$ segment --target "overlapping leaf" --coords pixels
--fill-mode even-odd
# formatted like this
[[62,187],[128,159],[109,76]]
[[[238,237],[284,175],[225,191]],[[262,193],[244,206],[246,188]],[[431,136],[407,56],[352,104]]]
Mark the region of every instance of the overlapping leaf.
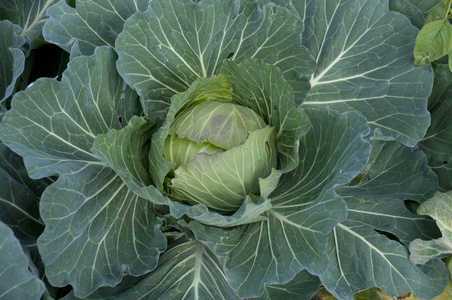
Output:
[[7,20],[0,21],[0,55],[2,58],[0,61],[0,105],[0,109],[2,109],[1,103],[10,96],[15,90],[16,81],[23,71],[25,62],[25,55],[21,48],[26,42],[25,38],[20,36],[21,28]]
[[31,44],[31,48],[36,48],[42,45],[44,42],[42,35],[42,28],[47,20],[46,11],[48,7],[57,2],[57,0],[3,0],[0,4],[0,19],[7,19],[21,27],[20,35],[28,37]]
[[429,100],[429,109],[432,119],[432,123],[428,130],[426,136],[419,142],[419,148],[426,153],[430,166],[438,176],[440,185],[444,190],[452,190],[452,74],[447,65],[434,65],[435,81],[433,90]]
[[47,41],[64,48],[66,51],[71,52],[71,49],[75,44],[74,53],[88,55],[94,53],[95,47],[107,45],[114,47],[116,38],[121,31],[123,27],[125,20],[135,12],[139,10],[145,10],[150,0],[144,0],[110,1],[106,0],[86,1],[78,1],[75,8],[68,5],[65,0],[61,0],[46,11],[49,18],[43,29],[43,35]]
[[317,63],[317,67],[311,79],[311,92],[301,107],[320,107],[325,106],[342,111],[356,110],[366,117],[372,129],[380,128],[384,135],[394,137],[401,136],[404,144],[414,146],[424,135],[429,124],[429,117],[426,107],[426,100],[432,88],[432,73],[429,67],[419,68],[413,64],[413,47],[417,31],[408,20],[389,10],[385,0],[335,0],[331,1],[307,0],[304,14],[306,27],[303,33],[303,43],[311,52]]
[[163,254],[156,269],[145,278],[129,290],[119,295],[120,299],[137,299],[141,298],[152,299],[232,299],[240,299],[235,292],[228,284],[227,280],[215,256],[202,244],[195,240],[189,241],[183,241],[179,240],[169,245],[169,249]]
[[40,220],[39,209],[39,198],[44,189],[53,181],[47,178],[40,180],[31,180],[28,176],[22,161],[22,158],[11,151],[4,145],[0,143],[0,220],[13,229],[15,235],[21,242],[25,246],[35,245],[37,239],[44,229],[44,223]]
[[418,28],[419,29],[424,25],[425,19],[425,18],[421,10],[414,4],[409,0],[389,0],[389,9],[393,11],[396,11],[408,17],[412,24]]
[[41,199],[41,216],[46,226],[37,243],[46,268],[46,274],[50,282],[56,286],[73,285],[77,296],[86,296],[100,286],[114,285],[120,281],[123,273],[123,265],[127,265],[131,274],[140,275],[152,270],[156,264],[159,253],[165,248],[166,240],[159,229],[159,222],[155,219],[147,201],[134,195],[114,171],[102,163],[90,151],[96,135],[121,128],[119,117],[125,113],[121,101],[137,101],[136,96],[123,90],[124,84],[115,69],[115,57],[110,47],[97,48],[94,56],[72,59],[60,83],[54,79],[42,79],[37,81],[25,91],[15,95],[11,109],[5,116],[0,126],[0,135],[3,142],[16,152],[23,156],[26,167],[33,179],[59,174],[59,179],[45,190]]
[[260,297],[264,291],[264,284],[285,284],[294,278],[303,268],[314,274],[321,274],[329,264],[324,250],[327,236],[338,222],[345,218],[345,206],[343,200],[333,191],[336,185],[345,184],[358,174],[367,162],[371,146],[362,138],[370,131],[364,117],[354,113],[339,114],[325,110],[305,110],[313,128],[300,140],[300,151],[301,161],[298,168],[282,177],[279,185],[271,195],[272,208],[265,213],[266,220],[228,230],[211,227],[206,227],[194,222],[190,223],[190,228],[194,231],[197,238],[213,249],[222,262],[226,274],[232,287],[243,297]]
[[2,238],[0,242],[0,299],[26,299],[39,300],[45,289],[44,283],[34,274],[29,269],[29,260],[23,251],[19,242],[15,237],[12,230],[2,222],[0,222],[0,235]]
[[[407,210],[404,204],[404,200],[426,201],[438,188],[436,177],[428,167],[425,155],[420,151],[401,145],[400,141],[376,140],[372,141],[373,150],[368,166],[348,187],[337,187],[338,193],[344,198],[348,207],[347,220],[337,226],[329,237],[328,248],[330,263],[326,272],[320,276],[323,284],[332,294],[341,299],[352,299],[355,293],[373,287],[378,287],[392,296],[398,296],[407,292],[413,292],[417,297],[430,299],[441,293],[447,281],[444,265],[439,261],[434,261],[427,265],[420,267],[413,266],[408,257],[407,245],[415,238],[434,238],[438,236],[438,232],[432,220],[414,214]],[[386,236],[392,236],[393,240]]]
[[422,204],[418,209],[418,213],[422,215],[429,215],[435,219],[442,233],[442,237],[434,240],[426,241],[419,239],[415,240],[411,243],[409,248],[411,253],[410,258],[411,261],[416,264],[424,264],[430,260],[436,258],[443,258],[452,254],[452,222],[451,218],[452,210],[452,191],[447,193],[437,193],[430,199]]
[[144,12],[138,12],[128,19],[116,43],[116,48],[119,54],[118,69],[129,85],[133,87],[144,98],[145,110],[152,118],[164,117],[169,105],[170,97],[176,93],[184,91],[199,77],[208,77],[215,74],[225,58],[239,62],[249,58],[259,58],[280,68],[294,90],[296,103],[300,103],[305,99],[308,88],[306,81],[299,78],[312,74],[313,62],[307,50],[300,45],[300,34],[303,29],[303,23],[284,8],[269,4],[261,7],[253,0],[233,1],[205,0],[195,3],[190,0],[157,0],[151,2],[149,8]]
[[426,17],[433,8],[443,2],[442,0],[408,0],[414,5],[423,13],[424,17]]

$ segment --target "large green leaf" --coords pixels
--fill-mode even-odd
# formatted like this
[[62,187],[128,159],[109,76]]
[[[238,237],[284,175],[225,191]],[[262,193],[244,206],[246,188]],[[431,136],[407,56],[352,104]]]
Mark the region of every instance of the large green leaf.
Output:
[[432,123],[427,132],[426,136],[419,142],[419,148],[426,153],[430,166],[438,176],[440,185],[444,190],[452,190],[452,74],[447,65],[434,65],[435,79],[433,91],[429,99],[429,109],[432,119]]
[[0,222],[0,237],[2,237],[0,241],[0,299],[28,299],[39,300],[45,289],[44,283],[35,275],[29,270],[29,260],[23,251],[19,242],[15,237],[12,230],[2,222]]
[[410,258],[411,261],[416,264],[424,264],[430,260],[436,258],[443,258],[452,254],[452,221],[451,217],[452,213],[452,191],[445,193],[437,193],[430,199],[422,204],[419,208],[418,213],[422,215],[428,215],[435,219],[442,233],[442,237],[438,239],[425,241],[420,239],[415,240],[411,243],[409,248],[411,253]]
[[415,296],[424,299],[432,299],[443,291],[447,283],[448,276],[446,267],[439,259],[422,266],[414,266],[408,259],[408,250],[399,243],[388,238],[376,232],[368,225],[352,220],[347,220],[337,226],[329,237],[328,248],[330,266],[326,272],[320,276],[322,282],[335,297],[345,300],[354,300],[353,294],[373,286],[377,286],[392,296],[396,297],[408,292],[413,292]]
[[45,43],[42,36],[42,28],[47,20],[46,11],[48,7],[57,2],[57,0],[3,0],[0,4],[0,19],[7,19],[21,27],[20,36],[24,37],[25,35],[30,40],[31,48],[36,48]]
[[63,48],[67,51],[71,53],[71,47],[76,47],[72,51],[86,55],[94,53],[95,47],[106,45],[114,47],[116,38],[121,31],[123,27],[125,20],[135,12],[139,10],[145,10],[150,0],[135,0],[119,1],[99,0],[93,1],[89,0],[77,1],[75,9],[68,5],[65,0],[61,0],[47,10],[47,14],[49,18],[43,29],[43,34],[46,40]]
[[25,62],[25,55],[21,48],[26,42],[25,38],[20,36],[21,28],[7,20],[0,21],[0,57],[2,58],[0,61],[0,109],[2,108],[1,103],[10,96],[12,95],[15,90],[16,81],[23,71]]
[[22,161],[21,157],[14,153],[0,142],[0,220],[14,230],[15,235],[21,242],[25,246],[35,245],[37,239],[44,229],[44,223],[40,220],[39,209],[39,198],[44,190],[52,181],[51,179],[33,180],[29,178]]
[[431,219],[413,214],[405,207],[404,200],[415,200],[421,202],[429,198],[438,188],[436,175],[428,168],[426,157],[421,151],[403,146],[400,141],[387,141],[375,139],[372,143],[372,153],[368,164],[364,170],[349,186],[335,188],[347,203],[348,211],[347,220],[337,226],[329,237],[328,248],[330,263],[327,271],[320,276],[322,283],[331,293],[340,299],[352,299],[355,293],[373,287],[378,287],[392,296],[398,296],[407,292],[413,292],[419,298],[430,299],[439,294],[447,281],[447,275],[441,262],[437,261],[422,267],[416,267],[409,261],[407,246],[415,238],[433,238],[438,237],[439,232]]
[[366,117],[372,129],[380,128],[384,135],[392,137],[401,136],[404,144],[413,146],[424,136],[430,121],[426,103],[432,87],[432,73],[429,67],[418,67],[413,64],[413,48],[417,30],[407,19],[388,9],[387,0],[306,0],[305,22],[306,28],[303,34],[303,43],[311,52],[317,63],[317,68],[311,78],[311,92],[301,107],[320,107],[324,106],[341,111],[355,110]]
[[283,71],[285,79],[289,81],[294,91],[295,99],[298,104],[303,101],[309,88],[305,80],[299,78],[312,74],[313,62],[307,50],[300,45],[300,34],[303,29],[303,23],[285,9],[269,4],[261,7],[253,0],[234,1],[204,0],[195,3],[190,0],[156,0],[151,2],[149,8],[144,12],[138,12],[126,21],[123,32],[119,36],[116,43],[116,48],[119,54],[118,69],[129,85],[133,87],[144,99],[145,111],[150,114],[163,117],[169,106],[171,96],[187,89],[198,77],[208,77],[216,74],[219,67],[226,58],[239,62],[249,58],[258,58],[278,67]]
[[226,274],[232,287],[243,297],[258,297],[262,295],[265,284],[284,284],[290,281],[303,269],[307,269],[310,273],[319,275],[324,272],[328,264],[327,254],[324,252],[327,236],[336,225],[346,217],[345,213],[346,209],[343,201],[334,191],[335,186],[347,183],[360,172],[366,163],[370,152],[370,144],[363,139],[368,134],[369,128],[364,118],[353,112],[340,114],[325,110],[305,110],[313,128],[300,139],[300,164],[295,170],[282,176],[280,183],[271,195],[272,208],[264,213],[268,219],[228,230],[219,228],[204,226],[195,222],[190,222],[190,228],[194,231],[197,238],[213,249],[222,262]]
[[129,274],[140,275],[148,272],[156,266],[159,253],[165,248],[166,240],[159,229],[160,223],[153,215],[149,202],[136,196],[112,169],[101,162],[90,150],[97,135],[121,128],[119,116],[123,115],[121,101],[137,101],[136,96],[123,98],[128,93],[123,90],[124,84],[115,68],[115,55],[110,47],[97,48],[93,56],[76,58],[71,61],[60,82],[54,79],[39,79],[24,91],[16,94],[12,102],[12,108],[5,116],[0,126],[0,136],[3,142],[23,157],[28,171],[34,179],[59,174],[59,179],[45,190],[41,198],[41,216],[46,226],[38,241],[39,249],[46,267],[46,274],[50,282],[56,286],[72,285],[77,296],[86,296],[102,285],[117,285],[123,274],[123,265],[128,266]]

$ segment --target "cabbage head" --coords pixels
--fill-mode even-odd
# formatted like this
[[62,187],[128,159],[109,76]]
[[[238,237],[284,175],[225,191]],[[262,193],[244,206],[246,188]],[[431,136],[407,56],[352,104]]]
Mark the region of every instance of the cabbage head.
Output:
[[232,103],[223,103],[215,101],[206,101],[183,110],[175,119],[170,129],[170,134],[165,141],[163,156],[174,164],[168,176],[169,198],[194,204],[201,203],[217,211],[230,212],[238,209],[247,194],[259,194],[259,178],[264,178],[270,175],[272,168],[276,167],[276,147],[275,142],[276,136],[274,128],[267,126],[262,118],[251,109]]

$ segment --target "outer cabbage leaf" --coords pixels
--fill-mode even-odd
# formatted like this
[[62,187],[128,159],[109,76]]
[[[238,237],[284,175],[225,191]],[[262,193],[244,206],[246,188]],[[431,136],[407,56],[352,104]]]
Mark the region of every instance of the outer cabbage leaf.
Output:
[[377,140],[372,141],[372,152],[369,163],[361,174],[349,186],[336,188],[337,192],[343,197],[348,207],[347,220],[337,226],[329,236],[328,249],[330,263],[327,270],[320,278],[325,287],[337,298],[352,300],[355,293],[373,287],[378,287],[392,296],[398,296],[407,292],[413,292],[417,297],[431,299],[442,292],[447,281],[447,275],[444,271],[444,266],[439,260],[421,267],[414,266],[409,260],[407,246],[414,238],[434,238],[438,236],[438,230],[431,219],[415,215],[406,209],[403,200],[415,200],[421,202],[430,197],[438,188],[436,175],[428,168],[425,155],[421,151],[403,146],[400,141]]
[[16,236],[24,246],[30,246],[35,245],[37,239],[44,229],[44,223],[40,220],[39,209],[39,200],[43,191],[48,185],[52,183],[51,179],[46,178],[39,180],[33,180],[28,177],[26,170],[21,157],[14,153],[4,145],[0,143],[0,220],[11,228]]
[[90,55],[94,53],[95,48],[99,46],[109,45],[114,47],[116,38],[123,28],[124,23],[127,18],[137,11],[141,10],[145,10],[149,3],[149,0],[133,0],[119,1],[99,0],[93,1],[89,0],[77,1],[75,9],[68,5],[65,0],[61,0],[46,11],[49,18],[43,29],[43,35],[47,41],[60,46],[68,52],[72,52],[76,54]]
[[159,264],[156,269],[132,288],[125,292],[116,296],[121,299],[214,299],[241,299],[229,285],[219,263],[214,255],[202,244],[195,240],[187,241],[184,239],[179,239],[169,245],[169,249],[160,257]]
[[265,212],[266,220],[229,229],[205,226],[193,221],[189,225],[197,238],[211,248],[220,259],[232,287],[243,297],[258,297],[264,294],[264,285],[285,284],[292,280],[301,270],[306,269],[312,274],[321,275],[329,264],[325,250],[327,236],[336,225],[346,217],[345,202],[333,191],[336,185],[346,184],[360,172],[367,162],[370,152],[370,144],[363,139],[369,133],[369,128],[364,118],[355,112],[339,114],[330,110],[305,110],[313,128],[300,139],[300,164],[296,169],[282,176],[279,185],[269,196],[273,207]]
[[433,197],[422,204],[418,209],[418,213],[422,215],[428,215],[435,219],[442,233],[442,237],[434,240],[425,241],[420,239],[415,240],[411,243],[409,248],[411,253],[410,258],[411,261],[416,264],[424,264],[434,258],[442,258],[452,254],[452,223],[451,219],[452,209],[452,191],[445,193],[436,193]]
[[0,242],[0,298],[5,299],[26,299],[39,300],[45,289],[44,283],[35,275],[30,272],[29,267],[29,260],[23,251],[19,242],[15,237],[11,229],[1,221],[0,224],[0,235],[2,238]]
[[433,91],[429,99],[429,109],[432,119],[432,123],[428,130],[426,135],[419,143],[419,149],[425,152],[428,158],[430,167],[435,171],[439,178],[439,182],[442,189],[447,190],[452,190],[452,74],[447,65],[434,65],[435,79]]
[[118,69],[128,84],[138,91],[139,95],[143,97],[145,112],[152,118],[164,117],[169,107],[171,96],[187,89],[198,77],[207,77],[217,74],[218,69],[226,58],[239,62],[249,58],[259,58],[280,68],[293,88],[296,103],[300,103],[304,100],[309,89],[306,80],[300,78],[312,74],[313,61],[306,49],[300,45],[300,34],[303,29],[303,23],[285,9],[270,3],[260,8],[256,1],[249,0],[237,1],[203,0],[196,3],[190,0],[156,0],[151,2],[149,8],[144,12],[138,12],[126,21],[123,32],[119,36],[116,43],[116,48],[119,54]]
[[392,137],[401,136],[404,144],[414,146],[424,135],[429,125],[430,119],[426,106],[428,97],[432,88],[432,73],[430,67],[418,67],[413,64],[413,48],[417,30],[406,18],[402,18],[398,13],[389,11],[386,0],[334,0],[330,1],[316,0],[306,0],[305,19],[306,28],[302,35],[303,43],[311,52],[318,64],[310,82],[312,87],[308,97],[301,107],[320,107],[324,106],[341,111],[355,110],[366,117],[372,129],[380,128],[384,135]]
[[122,113],[119,101],[138,101],[133,97],[122,100],[124,83],[115,70],[115,55],[110,47],[97,48],[93,56],[76,58],[71,61],[60,82],[54,79],[39,79],[24,91],[16,94],[12,102],[12,109],[6,113],[0,126],[0,137],[5,144],[23,157],[27,169],[32,178],[40,178],[56,174],[60,175],[59,179],[45,190],[41,198],[41,216],[46,226],[38,241],[38,246],[45,266],[48,279],[55,286],[73,285],[76,296],[86,296],[102,285],[116,285],[122,278],[124,265],[128,267],[129,273],[140,276],[156,267],[159,254],[166,247],[166,239],[160,231],[160,221],[156,220],[148,201],[139,198],[128,189],[126,185],[113,170],[98,160],[90,150],[96,136],[122,126],[118,118]]
[[10,96],[15,90],[16,81],[22,73],[24,69],[25,59],[25,55],[21,48],[25,43],[26,39],[20,36],[21,28],[7,20],[0,21],[0,55],[2,58],[0,61],[0,69],[2,73],[0,76],[2,78],[0,81],[0,109],[2,109],[1,103]]
[[37,48],[45,43],[42,36],[42,28],[47,20],[47,17],[45,13],[48,7],[58,1],[56,0],[3,0],[0,4],[0,19],[7,19],[18,25],[22,28],[20,36],[24,37],[24,36],[28,37],[32,49]]

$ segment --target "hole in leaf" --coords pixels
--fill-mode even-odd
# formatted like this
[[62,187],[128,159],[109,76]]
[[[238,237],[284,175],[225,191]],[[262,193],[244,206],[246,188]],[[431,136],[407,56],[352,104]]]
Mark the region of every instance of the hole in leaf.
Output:
[[118,119],[121,124],[123,120],[122,116],[119,116]]
[[234,55],[234,53],[232,52],[228,54],[227,59],[231,59]]
[[444,165],[448,163],[447,161],[443,161],[443,163]]

